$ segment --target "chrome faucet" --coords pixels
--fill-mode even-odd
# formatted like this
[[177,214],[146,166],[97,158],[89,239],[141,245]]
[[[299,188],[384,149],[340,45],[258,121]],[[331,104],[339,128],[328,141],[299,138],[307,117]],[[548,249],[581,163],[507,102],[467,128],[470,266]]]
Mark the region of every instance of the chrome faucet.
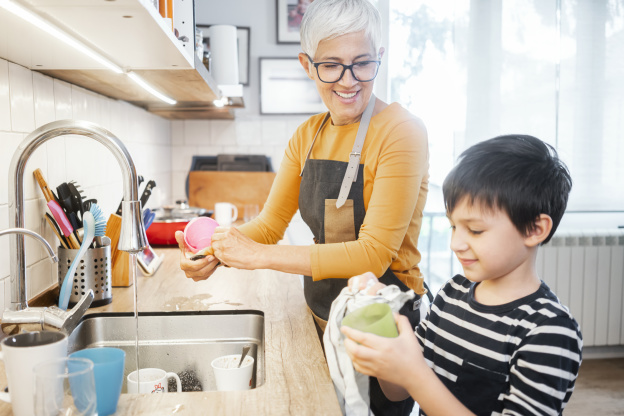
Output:
[[[91,304],[94,297],[93,292],[91,289],[87,294],[83,296],[73,309],[69,311],[65,311],[55,306],[49,307],[36,307],[13,311],[9,310],[5,311],[2,317],[1,330],[7,334],[14,334],[25,331],[46,330],[55,330],[64,332],[69,336]],[[7,234],[26,235],[30,236],[41,242],[45,247],[51,260],[58,263],[58,259],[49,243],[40,235],[30,230],[21,228],[12,228],[0,231],[0,237]]]
[[[91,122],[72,120],[62,120],[49,123],[39,128],[28,135],[18,147],[13,156],[9,171],[9,227],[14,228],[24,228],[24,175],[26,163],[35,150],[44,143],[58,136],[67,135],[83,136],[98,141],[113,153],[122,170],[124,189],[124,195],[121,230],[118,249],[132,253],[143,250],[148,244],[142,219],[142,208],[139,200],[137,176],[135,167],[131,156],[122,142],[110,132]],[[10,240],[11,266],[11,303],[8,309],[14,311],[22,310],[27,308],[25,269],[24,238],[22,234],[17,234]]]

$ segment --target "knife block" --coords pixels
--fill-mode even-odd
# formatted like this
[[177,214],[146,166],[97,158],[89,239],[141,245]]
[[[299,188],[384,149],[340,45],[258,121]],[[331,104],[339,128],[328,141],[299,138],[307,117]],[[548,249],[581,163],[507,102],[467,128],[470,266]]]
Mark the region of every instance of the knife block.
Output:
[[119,241],[121,229],[121,216],[112,213],[107,223],[106,230],[106,234],[111,240],[111,252],[112,278],[111,282],[113,287],[127,287],[132,285],[129,274],[129,257],[128,253],[121,251],[117,249]]

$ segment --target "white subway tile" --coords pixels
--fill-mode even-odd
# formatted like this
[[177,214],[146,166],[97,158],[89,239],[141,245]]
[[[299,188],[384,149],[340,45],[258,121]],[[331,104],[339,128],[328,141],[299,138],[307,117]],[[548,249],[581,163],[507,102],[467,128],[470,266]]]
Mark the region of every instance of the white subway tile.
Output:
[[246,146],[256,146],[262,144],[262,124],[260,120],[256,119],[250,120],[241,120],[236,122],[236,144]]
[[222,146],[222,152],[220,153],[229,154],[245,154],[249,151],[247,151],[247,146],[238,146],[233,144],[231,145],[226,145]]
[[57,271],[56,267],[52,268],[51,263],[47,260],[42,260],[31,266],[27,266],[26,274],[27,284],[26,282],[27,296],[29,300],[45,291],[52,286],[53,275],[56,275]]
[[111,126],[110,131],[118,138],[123,142],[127,135],[128,117],[128,113],[127,109],[133,106],[123,101],[114,101],[111,105]]
[[[11,256],[10,249],[10,241],[11,235],[7,235],[0,237],[0,278],[4,278],[10,276],[10,260]],[[0,205],[0,229],[3,230],[9,228],[9,222],[8,205]],[[0,295],[0,302],[4,298]],[[0,289],[3,287],[0,285]]]
[[8,204],[8,194],[9,190],[8,185],[8,181],[10,165],[13,155],[23,137],[23,134],[14,133],[0,132],[0,173],[2,180],[0,180],[0,204]]
[[288,132],[286,126],[286,122],[282,120],[264,119],[262,122],[262,145],[285,145],[292,134],[292,132]]
[[74,85],[71,85],[71,93],[72,115],[72,119],[79,120],[89,120],[88,105],[88,99],[86,91],[82,88],[78,87]]
[[184,142],[184,130],[185,122],[182,120],[172,120],[171,123],[171,145],[173,146],[182,145]]
[[201,145],[203,146],[212,144],[211,137],[211,126],[210,128],[211,121],[203,120],[186,120],[184,123],[184,145]]
[[236,133],[237,135],[236,122],[231,120],[213,120],[210,124],[211,144],[216,145],[236,145],[237,142]]
[[171,165],[173,171],[182,172],[187,172],[190,170],[192,158],[193,156],[198,154],[198,147],[194,146],[179,146],[172,149],[171,156]]
[[171,202],[181,199],[187,200],[186,191],[186,180],[188,172],[177,172],[173,171],[172,174],[171,192],[172,192],[171,198]]
[[3,305],[3,309],[8,308],[11,303],[11,286],[10,277],[7,276],[7,277],[2,280],[0,285],[0,289],[3,289],[1,294],[0,295],[0,299],[2,299]]
[[56,120],[67,120],[73,118],[72,109],[72,98],[71,85],[63,81],[54,78],[53,84],[54,92],[54,96],[55,116]]
[[55,120],[54,84],[53,79],[37,72],[32,72],[33,80],[34,103],[35,113],[35,123],[37,128],[42,126]]
[[11,123],[13,131],[29,133],[35,129],[33,91],[33,85],[32,72],[26,68],[9,62],[9,89],[11,108]]
[[11,131],[11,110],[9,88],[9,64],[6,60],[0,59],[0,131]]
[[[223,146],[209,145],[205,145],[203,146],[198,146],[197,149],[196,154],[200,156],[216,156],[225,152]],[[173,167],[174,171],[176,169],[174,165]],[[189,167],[190,169],[190,164]]]
[[67,180],[67,175],[66,150],[66,137],[60,136],[51,140],[46,143],[47,155],[47,170],[45,178],[51,189],[55,191],[56,186]]
[[98,99],[100,106],[100,119],[99,123],[101,127],[107,130],[111,131],[112,121],[112,109],[114,100],[104,96],[98,94]]

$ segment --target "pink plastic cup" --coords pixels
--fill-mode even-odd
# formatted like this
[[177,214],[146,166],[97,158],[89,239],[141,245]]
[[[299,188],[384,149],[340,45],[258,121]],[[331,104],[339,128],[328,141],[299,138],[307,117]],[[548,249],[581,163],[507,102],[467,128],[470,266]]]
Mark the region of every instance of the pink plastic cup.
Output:
[[214,219],[207,217],[197,217],[190,221],[186,226],[184,232],[184,239],[186,244],[194,254],[201,250],[210,246],[211,244],[211,237],[215,230],[220,225]]

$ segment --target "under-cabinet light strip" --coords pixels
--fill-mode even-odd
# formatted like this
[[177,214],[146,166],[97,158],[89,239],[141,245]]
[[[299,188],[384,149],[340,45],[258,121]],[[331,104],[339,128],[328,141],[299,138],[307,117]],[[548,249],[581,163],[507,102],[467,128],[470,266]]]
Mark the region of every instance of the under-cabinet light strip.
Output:
[[148,84],[134,72],[127,72],[127,75],[136,83],[156,97],[165,102],[172,105],[176,105],[177,101],[170,98],[159,92],[152,87]]
[[[64,32],[52,25],[42,18],[24,7],[10,0],[0,0],[0,6],[6,10],[21,18],[79,51],[93,59],[112,71],[119,74],[124,73],[123,69],[102,56]],[[159,99],[169,104],[173,105],[177,102],[157,91],[133,72],[125,72],[131,79],[145,90]]]
[[1,7],[41,29],[79,51],[100,63],[116,73],[124,73],[121,68],[95,52],[86,46],[47,22],[47,21],[20,5],[9,0],[0,1],[0,7]]

